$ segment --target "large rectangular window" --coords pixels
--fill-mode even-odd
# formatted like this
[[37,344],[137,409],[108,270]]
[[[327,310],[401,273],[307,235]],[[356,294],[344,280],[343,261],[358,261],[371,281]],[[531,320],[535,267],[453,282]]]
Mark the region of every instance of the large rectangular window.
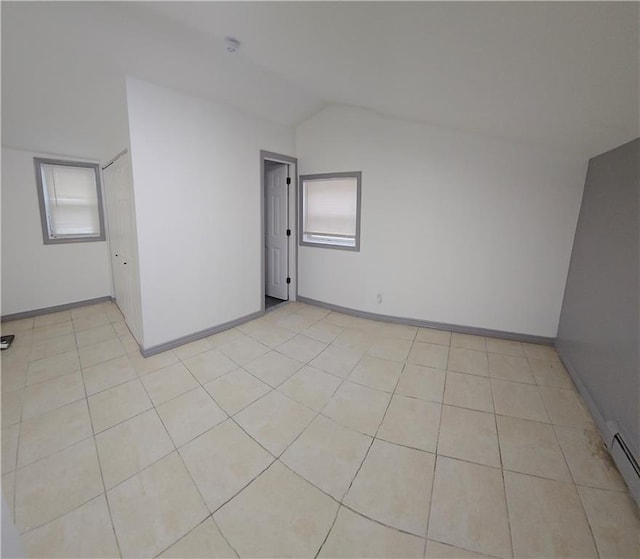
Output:
[[34,158],[44,244],[76,242],[99,241],[105,240],[102,200],[101,194],[99,165],[91,163]]
[[305,245],[359,251],[360,243],[360,225],[361,172],[344,172],[301,176],[299,181],[300,219],[300,244]]

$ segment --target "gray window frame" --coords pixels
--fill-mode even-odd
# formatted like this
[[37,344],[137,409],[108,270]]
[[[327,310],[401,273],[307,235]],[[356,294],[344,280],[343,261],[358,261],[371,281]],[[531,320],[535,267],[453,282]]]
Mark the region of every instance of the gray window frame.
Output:
[[[42,230],[44,244],[60,244],[84,242],[100,242],[106,240],[103,204],[102,193],[102,186],[100,168],[99,164],[95,163],[34,157],[34,164]],[[90,168],[94,170],[96,183],[100,232],[99,236],[70,236],[52,237],[50,231],[47,216],[47,208],[44,196],[44,188],[41,167],[43,164],[72,167]]]
[[[360,251],[361,200],[362,171],[350,171],[348,172],[340,172],[304,175],[299,175],[298,186],[298,237],[299,245],[301,246],[358,252]],[[356,223],[355,246],[347,246],[329,243],[310,242],[304,240],[304,215],[303,211],[304,207],[304,182],[306,181],[336,179],[334,178],[355,178],[357,187],[356,214]]]

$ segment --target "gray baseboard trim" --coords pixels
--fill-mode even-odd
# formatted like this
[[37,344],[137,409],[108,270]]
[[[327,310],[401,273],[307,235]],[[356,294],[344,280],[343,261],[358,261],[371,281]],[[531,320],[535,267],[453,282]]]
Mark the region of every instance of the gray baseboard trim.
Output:
[[235,327],[260,317],[265,314],[264,310],[260,310],[250,314],[216,326],[200,331],[148,348],[140,347],[140,352],[144,358],[149,357],[157,354],[180,346],[221,332]]
[[116,300],[111,296],[104,296],[96,298],[59,305],[11,314],[7,315],[3,315],[0,319],[1,322],[30,318],[38,316],[72,309],[84,306]]
[[340,306],[316,300],[299,295],[298,294],[297,301],[317,306],[345,314],[351,315],[360,318],[402,324],[406,325],[452,331],[452,332],[499,338],[530,343],[550,345],[554,344],[556,338],[551,338],[539,336],[467,326],[436,322],[410,318],[393,316],[367,312]]
[[[573,381],[577,390],[582,397],[610,454],[627,485],[634,500],[640,507],[640,484],[637,477],[629,468],[629,463],[624,460],[620,461],[622,455],[611,452],[614,442],[614,438],[616,434],[622,435],[627,445],[633,444],[630,437],[624,437],[624,433],[620,433],[618,427],[614,422],[608,421],[603,417],[599,409],[570,359],[561,343],[555,346],[556,351],[566,369]],[[640,449],[634,448],[630,448],[631,453],[633,454],[636,461],[640,458]]]

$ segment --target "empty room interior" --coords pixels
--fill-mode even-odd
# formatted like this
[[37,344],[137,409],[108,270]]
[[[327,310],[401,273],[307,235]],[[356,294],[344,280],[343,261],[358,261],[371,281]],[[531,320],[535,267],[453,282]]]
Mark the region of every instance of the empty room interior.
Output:
[[2,557],[122,558],[307,557],[360,558],[640,558],[640,281],[640,2],[19,2],[1,1],[1,375]]

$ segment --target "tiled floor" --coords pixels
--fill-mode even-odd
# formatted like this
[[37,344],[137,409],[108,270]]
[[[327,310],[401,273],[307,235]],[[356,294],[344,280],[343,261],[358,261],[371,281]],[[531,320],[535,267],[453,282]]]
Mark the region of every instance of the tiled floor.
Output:
[[552,348],[359,319],[294,302],[243,326],[143,360],[116,307],[108,303],[5,324],[2,329],[17,335],[11,350],[2,352],[2,487],[29,555],[44,557],[577,557],[640,557],[640,523],[637,510],[594,429],[593,422]]

